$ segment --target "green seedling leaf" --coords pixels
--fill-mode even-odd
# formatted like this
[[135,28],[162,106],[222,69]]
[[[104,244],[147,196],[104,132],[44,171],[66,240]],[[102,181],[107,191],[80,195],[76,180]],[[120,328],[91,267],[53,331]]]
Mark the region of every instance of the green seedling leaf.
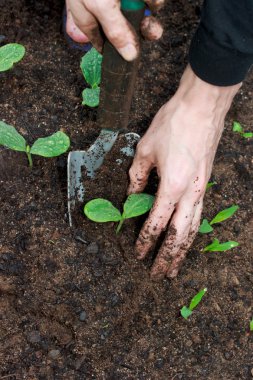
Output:
[[187,306],[183,306],[180,311],[181,315],[184,319],[188,319],[188,318],[192,313],[192,312]]
[[69,137],[63,132],[59,131],[50,136],[42,138],[37,139],[30,149],[30,153],[32,154],[39,155],[45,157],[55,157],[60,155],[66,152],[68,149],[70,145],[70,141]]
[[253,332],[253,318],[250,322],[250,331]]
[[149,211],[151,208],[153,204],[154,200],[154,196],[148,194],[142,193],[138,194],[133,194],[129,195],[124,205],[124,207],[123,218],[126,219],[136,217],[141,215]]
[[240,123],[236,121],[234,121],[233,124],[233,129],[232,127],[233,132],[242,133],[243,133],[243,129]]
[[87,217],[91,220],[97,222],[103,223],[104,222],[116,222],[121,220],[121,214],[118,209],[114,207],[110,201],[101,198],[97,198],[88,202],[84,207],[84,212]]
[[244,132],[246,133],[242,133],[242,136],[245,138],[252,138],[253,136],[253,132]]
[[99,87],[95,88],[90,88],[92,89],[87,88],[82,91],[82,96],[83,98],[82,105],[86,105],[90,107],[96,107],[99,105],[99,101],[100,89]]
[[213,230],[212,226],[209,223],[207,219],[203,219],[203,220],[199,228],[199,232],[203,234],[212,232]]
[[231,217],[239,208],[240,207],[236,205],[232,205],[232,206],[228,208],[223,210],[220,212],[211,220],[210,225],[211,225],[222,222],[223,221]]
[[234,241],[228,241],[220,244],[218,239],[214,239],[214,240],[210,245],[206,246],[203,250],[205,252],[219,252],[226,251],[238,246],[239,244],[238,242]]
[[206,186],[206,190],[207,190],[217,184],[217,182],[213,181],[215,182],[208,182]]
[[188,319],[188,318],[192,313],[193,311],[201,301],[204,295],[207,291],[207,288],[204,288],[204,289],[200,291],[193,297],[189,306],[190,307],[184,306],[182,307],[180,311],[181,314],[183,318]]
[[94,48],[93,48],[83,56],[81,62],[80,66],[86,81],[92,88],[97,88],[99,85],[101,81],[101,75],[102,55]]
[[15,63],[19,62],[23,57],[25,53],[25,49],[22,45],[15,43],[11,43],[0,47],[0,72],[3,72],[8,70],[12,68],[14,64]]
[[5,123],[2,121],[0,121],[0,145],[3,145],[12,150],[26,152],[26,142],[22,135],[20,135],[14,127]]
[[204,289],[200,291],[192,298],[189,308],[192,312],[193,310],[200,302],[207,291],[207,288],[204,288]]

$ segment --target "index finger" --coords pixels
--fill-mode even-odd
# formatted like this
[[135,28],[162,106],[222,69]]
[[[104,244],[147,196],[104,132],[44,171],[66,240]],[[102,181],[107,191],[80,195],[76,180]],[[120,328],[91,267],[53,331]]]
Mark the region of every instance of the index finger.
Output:
[[155,201],[148,218],[144,224],[142,228],[136,243],[135,249],[137,254],[137,259],[143,259],[154,246],[157,240],[161,233],[165,230],[168,223],[175,208],[175,202],[167,193],[163,191],[162,186],[159,186],[158,192]]

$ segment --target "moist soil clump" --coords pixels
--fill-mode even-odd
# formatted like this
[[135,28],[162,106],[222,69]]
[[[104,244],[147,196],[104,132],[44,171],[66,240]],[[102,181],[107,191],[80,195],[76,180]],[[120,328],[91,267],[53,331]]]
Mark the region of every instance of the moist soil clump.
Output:
[[[151,282],[149,278],[151,259],[141,262],[135,260],[134,243],[145,217],[126,221],[119,236],[115,234],[116,225],[112,223],[96,224],[79,215],[78,226],[73,230],[69,229],[67,211],[66,155],[56,159],[34,158],[34,169],[29,169],[25,154],[11,152],[1,148],[0,156],[1,216],[0,220],[1,320],[1,378],[13,380],[146,379],[182,380],[203,379],[216,380],[251,379],[253,368],[253,339],[249,329],[249,322],[252,317],[252,242],[253,230],[252,207],[252,139],[243,139],[231,132],[232,120],[238,120],[250,130],[252,126],[252,75],[249,74],[226,120],[226,126],[215,161],[212,177],[218,184],[207,192],[203,216],[209,219],[222,209],[236,203],[240,208],[234,217],[215,228],[215,235],[221,241],[236,240],[240,243],[239,247],[224,253],[202,253],[201,249],[211,241],[214,235],[197,237],[177,278],[173,281]],[[96,123],[96,110],[81,106],[81,93],[85,85],[79,66],[80,53],[67,48],[61,28],[62,1],[11,0],[2,6],[0,17],[1,35],[7,36],[3,42],[20,42],[26,46],[26,56],[14,69],[1,76],[0,119],[16,127],[30,144],[37,138],[62,130],[70,136],[73,150],[86,149],[94,142],[99,133]],[[198,21],[200,5],[198,1],[179,0],[167,4],[160,16],[166,30],[162,40],[152,44],[145,42],[134,98],[129,129],[142,135],[161,105],[174,94],[186,62],[187,50]],[[87,200],[101,195],[121,208],[126,196],[128,160],[123,166],[117,166],[112,152],[94,180],[87,184]],[[186,322],[180,315],[180,308],[188,303],[197,292],[206,287],[208,291],[202,302]],[[155,187],[150,183],[147,193],[155,192]]]

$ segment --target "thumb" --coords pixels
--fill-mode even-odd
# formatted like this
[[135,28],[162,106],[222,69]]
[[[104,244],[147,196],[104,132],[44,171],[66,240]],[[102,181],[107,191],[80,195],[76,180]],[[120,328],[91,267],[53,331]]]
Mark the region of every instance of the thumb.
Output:
[[133,28],[123,15],[120,9],[120,2],[116,2],[112,0],[105,1],[95,2],[95,6],[91,5],[89,9],[100,23],[107,38],[118,51],[125,60],[130,61],[134,60],[138,56],[139,50],[139,44],[137,36]]

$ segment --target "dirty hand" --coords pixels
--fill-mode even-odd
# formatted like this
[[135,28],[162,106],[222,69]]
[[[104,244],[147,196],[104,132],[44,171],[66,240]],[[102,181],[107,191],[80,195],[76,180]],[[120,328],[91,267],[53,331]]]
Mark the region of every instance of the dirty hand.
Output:
[[198,230],[206,185],[210,176],[215,153],[223,130],[224,119],[233,99],[241,84],[228,87],[219,87],[211,85],[198,78],[189,66],[185,70],[176,94],[159,110],[147,132],[138,144],[136,154],[130,172],[130,182],[129,193],[135,193],[142,192],[146,185],[151,168],[156,168],[160,181],[154,205],[141,231],[136,244],[136,250],[139,259],[143,259],[154,246],[161,233],[166,230],[165,239],[154,262],[151,272],[151,277],[156,280],[161,279],[166,276],[170,278],[176,277],[188,250]]
[[[102,27],[104,32],[108,39],[115,47],[125,60],[130,61],[137,57],[139,49],[138,42],[133,29],[123,15],[120,9],[120,0],[67,0],[66,3],[68,19],[67,28],[68,33],[75,41],[77,36],[78,42],[84,42],[91,41],[93,45],[98,51],[102,51],[103,40],[99,30],[99,23]],[[161,25],[153,16],[144,17],[141,26],[141,30],[144,37],[149,40],[156,40],[160,38],[163,31]],[[151,10],[157,10],[162,7],[164,0],[144,0]],[[78,34],[75,28],[78,28]]]

